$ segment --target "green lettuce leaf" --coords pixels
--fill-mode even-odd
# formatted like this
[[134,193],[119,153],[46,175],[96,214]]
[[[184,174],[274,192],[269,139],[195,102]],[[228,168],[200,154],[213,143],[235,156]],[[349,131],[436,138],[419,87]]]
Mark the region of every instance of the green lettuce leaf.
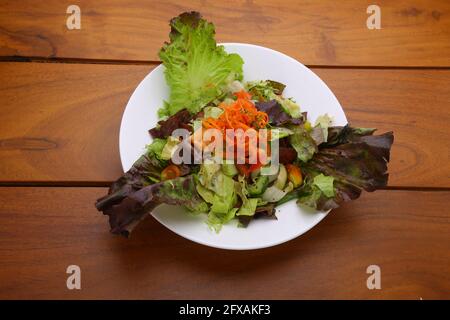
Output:
[[220,232],[221,229],[223,225],[232,220],[235,216],[238,209],[239,208],[233,208],[226,212],[228,213],[222,214],[212,211],[209,212],[208,217],[206,223],[209,227],[217,233]]
[[199,12],[186,12],[171,20],[170,43],[166,43],[160,50],[159,55],[166,69],[165,74],[166,81],[170,89],[170,96],[163,108],[159,110],[159,116],[169,116],[184,108],[188,109],[191,113],[196,113],[209,103],[224,93],[224,89],[229,82],[242,79],[242,70],[243,60],[238,54],[227,54],[223,46],[217,46],[214,36],[215,32],[214,25],[201,18]]
[[311,135],[317,145],[328,141],[328,129],[332,123],[333,119],[328,114],[324,114],[324,115],[319,116],[316,120],[314,128],[312,130]]
[[244,202],[243,202],[237,213],[238,216],[246,215],[247,216],[253,216],[255,213],[259,200],[258,198],[249,198]]
[[313,184],[319,188],[323,193],[325,196],[329,197],[333,197],[334,195],[334,188],[333,184],[334,180],[334,177],[330,176],[326,176],[322,174],[318,174],[320,175],[315,176],[313,182]]
[[165,147],[167,140],[168,139],[164,139],[157,138],[153,139],[152,143],[146,146],[147,151],[147,155],[151,158],[156,159],[159,163],[160,166],[163,167],[167,165],[167,159],[164,159],[162,155],[164,147]]
[[315,142],[309,133],[304,127],[303,125],[299,125],[295,126],[291,126],[290,128],[293,134],[289,136],[289,140],[292,146],[297,152],[297,156],[301,161],[306,162],[310,160],[317,151],[317,146]]

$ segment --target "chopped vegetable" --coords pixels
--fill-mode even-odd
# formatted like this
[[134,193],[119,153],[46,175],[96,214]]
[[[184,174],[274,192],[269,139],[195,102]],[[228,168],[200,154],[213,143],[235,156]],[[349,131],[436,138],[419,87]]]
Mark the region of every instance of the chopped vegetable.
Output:
[[299,187],[302,183],[303,180],[302,177],[301,171],[299,167],[295,165],[291,164],[286,164],[286,168],[288,175],[288,177],[289,181],[293,183],[294,188],[295,188]]
[[274,203],[279,201],[285,197],[287,193],[291,192],[293,189],[293,185],[290,181],[284,189],[280,189],[276,186],[274,185],[266,189],[266,190],[261,197],[262,197],[262,199],[268,202]]
[[204,118],[212,118],[216,119],[223,113],[223,109],[222,109],[218,107],[211,106],[209,107],[205,107],[204,110]]
[[258,111],[251,100],[251,95],[244,91],[241,91],[233,94],[237,97],[236,102],[230,104],[221,103],[220,107],[224,111],[216,118],[205,118],[202,125],[206,128],[213,128],[221,130],[225,134],[225,129],[241,129],[246,130],[251,128],[256,129],[265,128],[268,123],[268,115],[264,112]]
[[259,101],[255,104],[257,109],[266,113],[269,117],[271,124],[278,126],[289,124],[299,124],[303,122],[303,118],[300,117],[301,115],[295,118],[293,117],[283,109],[281,105],[277,99],[274,99],[269,101]]
[[333,184],[334,180],[334,177],[330,176],[326,176],[322,174],[318,174],[320,175],[315,176],[313,180],[313,184],[319,188],[323,193],[326,197],[332,197],[335,195],[334,190]]
[[289,136],[293,134],[294,132],[291,130],[287,128],[283,127],[275,127],[277,128],[272,128],[270,131],[270,139],[268,140],[272,141],[277,139],[281,139]]
[[222,166],[222,170],[224,173],[224,174],[228,176],[233,177],[239,173],[237,168],[236,167],[233,163],[223,163]]
[[327,142],[328,138],[328,129],[332,122],[332,118],[328,114],[324,114],[324,115],[319,116],[316,120],[314,128],[312,130],[311,135],[313,139],[316,143],[318,145],[324,142]]
[[293,126],[289,127],[295,132],[288,138],[293,148],[296,150],[298,159],[304,162],[309,161],[317,151],[317,146],[315,142],[307,131],[304,127],[300,125],[301,126]]
[[281,190],[283,189],[286,183],[287,179],[287,172],[285,166],[282,164],[280,164],[279,168],[279,172],[274,184],[275,187]]
[[189,124],[193,117],[193,115],[186,109],[182,109],[164,120],[160,120],[157,126],[149,130],[150,135],[154,138],[165,138],[172,135],[173,131],[179,128],[183,128],[189,130],[193,129],[190,124]]
[[162,152],[167,141],[166,139],[155,138],[152,142],[152,143],[146,146],[147,150],[147,153],[149,157],[157,160],[161,166],[166,166],[167,163],[168,162],[164,161],[168,159],[163,159]]
[[160,157],[164,160],[170,160],[175,152],[179,146],[180,142],[177,138],[170,136],[169,136],[161,152]]
[[245,201],[244,201],[242,205],[237,212],[236,216],[237,215],[240,216],[244,215],[249,216],[251,216],[255,214],[256,208],[258,204],[259,199],[255,198],[250,198]]
[[265,190],[267,187],[269,183],[269,179],[268,176],[265,176],[261,175],[257,177],[254,183],[250,184],[247,188],[249,195],[253,196],[257,196],[262,194]]
[[223,46],[218,46],[214,38],[215,30],[214,25],[201,18],[199,12],[186,12],[171,20],[170,43],[166,43],[160,50],[159,55],[165,68],[165,77],[170,90],[170,98],[159,112],[160,116],[169,116],[186,107],[191,113],[195,113],[222,94],[228,83],[236,79],[240,80],[242,76],[242,70],[243,60],[238,54],[226,54]]
[[163,181],[173,179],[179,177],[181,174],[181,172],[178,166],[173,164],[171,164],[161,171],[161,180]]

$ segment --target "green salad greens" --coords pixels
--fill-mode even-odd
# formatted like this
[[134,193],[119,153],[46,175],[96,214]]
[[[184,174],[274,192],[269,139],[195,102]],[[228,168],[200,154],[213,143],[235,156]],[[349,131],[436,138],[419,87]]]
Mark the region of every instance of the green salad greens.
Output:
[[221,95],[225,87],[234,80],[241,80],[243,75],[242,67],[244,62],[238,54],[227,54],[223,46],[218,46],[214,38],[215,32],[214,25],[201,18],[199,13],[191,12],[182,14],[170,21],[171,31],[169,35],[170,41],[161,48],[159,56],[164,64],[166,81],[170,88],[170,98],[159,111],[159,116],[171,116],[184,107],[192,113],[198,112],[209,103]]

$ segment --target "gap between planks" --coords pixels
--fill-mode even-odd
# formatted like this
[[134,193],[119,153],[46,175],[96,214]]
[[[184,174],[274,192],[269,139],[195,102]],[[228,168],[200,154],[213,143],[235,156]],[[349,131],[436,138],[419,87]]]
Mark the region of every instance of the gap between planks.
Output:
[[[0,187],[52,187],[73,188],[96,187],[103,187],[108,188],[114,181],[0,181]],[[404,186],[389,186],[378,189],[380,190],[407,191],[446,191],[450,191],[450,187],[426,187]]]
[[[160,61],[148,60],[129,60],[107,59],[70,58],[56,57],[37,57],[15,56],[0,56],[0,62],[17,62],[52,63],[82,64],[95,64],[118,65],[157,65],[161,63]],[[391,70],[450,70],[450,66],[382,66],[368,65],[364,66],[358,65],[305,65],[309,68],[322,69],[368,69]]]

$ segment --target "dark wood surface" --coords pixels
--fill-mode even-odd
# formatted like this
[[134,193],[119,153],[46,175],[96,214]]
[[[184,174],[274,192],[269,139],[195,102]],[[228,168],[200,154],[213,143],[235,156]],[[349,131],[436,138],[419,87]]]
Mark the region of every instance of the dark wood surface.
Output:
[[242,42],[263,45],[286,53],[309,65],[408,66],[450,66],[450,2],[445,0],[426,0],[376,1],[382,10],[381,30],[368,30],[366,26],[367,8],[374,1],[360,0],[349,0],[337,2],[333,0],[309,1],[285,0],[281,2],[271,0],[195,1],[178,0],[160,1],[103,0],[98,1],[82,0],[75,2],[81,7],[82,23],[80,32],[67,30],[65,25],[67,2],[56,0],[39,1],[25,0],[19,1],[2,1],[0,5],[0,55],[9,56],[15,55],[29,56],[152,61],[157,60],[157,52],[167,38],[169,19],[184,11],[199,10],[216,25],[218,40],[222,42]]
[[[154,66],[44,63],[5,63],[0,63],[0,75],[8,80],[0,83],[2,106],[0,110],[0,158],[0,181],[87,181],[106,182],[115,180],[121,171],[118,149],[118,136],[122,113],[133,89]],[[312,68],[316,73],[328,84],[340,101],[351,123],[356,126],[376,127],[381,132],[394,130],[395,138],[390,166],[391,177],[389,182],[390,186],[450,187],[450,168],[448,164],[450,151],[450,113],[448,109],[450,101],[450,70],[396,70],[334,69]],[[67,166],[67,159],[71,159],[71,165]]]
[[[390,298],[427,299],[448,297],[450,282],[448,267],[450,263],[450,216],[442,207],[444,199],[449,199],[450,191],[381,191],[369,194],[332,212],[326,219],[308,233],[290,242],[268,249],[238,252],[214,249],[193,243],[176,235],[151,218],[143,222],[128,241],[108,233],[106,218],[97,212],[93,206],[95,199],[107,191],[103,188],[14,187],[14,192],[9,188],[0,188],[0,233],[2,237],[0,244],[0,297],[6,298],[139,298],[205,299],[212,298],[246,299],[353,298]],[[82,270],[82,290],[68,291],[65,285],[66,277],[65,268],[71,264],[79,265]],[[366,286],[366,268],[373,263],[382,267],[382,290],[368,290]]]
[[[1,1],[0,11],[0,299],[57,298],[178,298],[204,299],[208,298],[255,299],[271,298],[444,299],[450,297],[450,211],[447,204],[450,197],[450,1],[376,1],[382,11],[382,30],[367,30],[366,25],[368,1],[254,1],[78,1],[82,14],[82,30],[68,31],[65,26],[67,2]],[[395,138],[389,170],[391,175],[387,189],[365,194],[361,198],[334,211],[316,227],[297,239],[269,249],[238,252],[213,249],[193,243],[174,234],[149,217],[128,240],[109,234],[107,219],[94,209],[94,200],[106,192],[108,184],[121,174],[118,146],[119,125],[124,108],[135,87],[158,64],[157,51],[167,37],[169,19],[183,10],[199,9],[216,24],[218,41],[255,43],[279,50],[310,66],[334,92],[352,124],[394,131]],[[82,269],[82,290],[66,290],[66,270],[68,264],[78,264]],[[382,272],[382,290],[368,290],[366,267],[373,264],[380,265]]]

